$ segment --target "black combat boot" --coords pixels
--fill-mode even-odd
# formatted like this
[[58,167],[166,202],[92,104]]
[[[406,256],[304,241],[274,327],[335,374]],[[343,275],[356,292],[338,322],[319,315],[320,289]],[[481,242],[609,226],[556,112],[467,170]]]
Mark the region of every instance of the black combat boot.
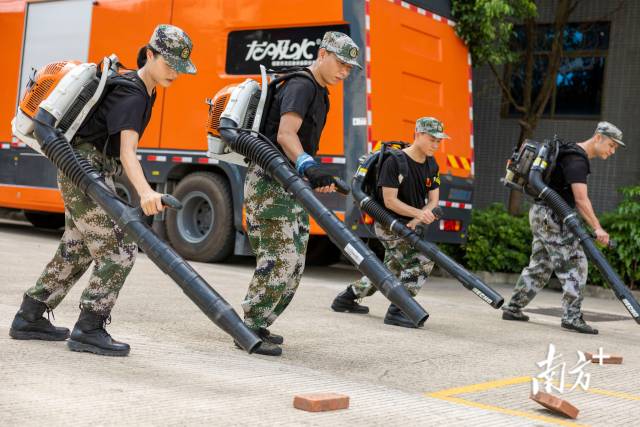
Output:
[[272,333],[266,328],[260,328],[258,332],[258,335],[262,340],[273,344],[282,345],[284,341],[284,339],[282,336]]
[[88,352],[101,355],[112,356],[127,356],[130,351],[130,346],[125,343],[119,342],[113,339],[105,329],[105,325],[110,322],[110,316],[99,315],[86,310],[82,310],[78,320],[75,325],[67,344],[71,351]]
[[357,297],[354,293],[350,284],[346,289],[346,290],[337,295],[333,301],[331,307],[334,311],[339,312],[349,312],[359,314],[365,314],[369,313],[369,307],[358,304]]
[[388,310],[384,319],[384,324],[399,326],[409,328],[418,328],[395,304],[390,304]]
[[579,318],[573,322],[569,322],[563,319],[560,326],[565,329],[574,330],[581,333],[588,334],[598,334],[599,332],[598,330],[592,327],[585,322],[583,318],[582,313]]
[[52,325],[49,320],[42,317],[45,311],[49,312],[47,305],[25,294],[20,308],[15,316],[10,329],[9,334],[13,339],[28,340],[35,339],[53,341],[61,341],[66,340],[69,336],[69,329]]
[[503,312],[502,315],[502,319],[504,320],[521,321],[527,321],[529,320],[529,316],[525,315],[520,309],[513,310],[508,308],[502,308]]

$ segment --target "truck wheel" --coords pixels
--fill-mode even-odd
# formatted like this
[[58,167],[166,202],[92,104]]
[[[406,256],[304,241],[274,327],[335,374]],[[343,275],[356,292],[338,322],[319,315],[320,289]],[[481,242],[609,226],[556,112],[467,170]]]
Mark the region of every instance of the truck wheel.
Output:
[[[122,174],[114,179],[114,184],[116,192],[119,198],[120,198],[129,204],[134,207],[140,207],[140,199],[135,189],[126,175]],[[153,216],[149,216],[144,218],[144,219],[150,227],[153,223]]]
[[190,260],[205,262],[216,262],[223,261],[231,255],[233,249],[235,233],[233,222],[233,205],[230,188],[226,180],[219,175],[208,172],[196,172],[185,177],[176,187],[173,195],[182,202],[183,208],[178,211],[167,209],[166,220],[167,236],[172,245],[181,256]]
[[55,230],[64,227],[65,223],[64,214],[60,214],[44,212],[24,211],[24,214],[27,220],[34,226],[38,228]]
[[306,264],[312,266],[326,266],[334,264],[340,261],[341,256],[341,252],[330,240],[327,236],[322,236],[312,235],[309,240],[306,257]]
[[117,195],[122,199],[133,206],[140,206],[140,200],[138,195],[133,186],[127,177],[123,174],[114,179],[114,183]]

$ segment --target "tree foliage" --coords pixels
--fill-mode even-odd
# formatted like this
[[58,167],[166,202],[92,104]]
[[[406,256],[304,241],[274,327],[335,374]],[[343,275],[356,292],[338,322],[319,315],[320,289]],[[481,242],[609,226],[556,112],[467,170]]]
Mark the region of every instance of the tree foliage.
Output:
[[[606,214],[602,217],[601,226],[610,233],[610,237],[616,241],[617,245],[614,249],[606,248],[602,250],[614,269],[631,289],[637,289],[640,285],[640,186],[622,187],[623,200],[614,211]],[[608,286],[594,265],[590,263],[589,277],[591,283]]]
[[[518,148],[525,139],[531,138],[556,85],[556,77],[562,60],[564,31],[570,16],[581,0],[556,0],[553,27],[553,40],[540,90],[534,95],[533,89],[537,27],[537,9],[536,2],[532,0],[452,0],[452,12],[457,21],[456,30],[458,35],[468,46],[474,66],[488,65],[497,82],[504,97],[519,115],[520,134],[517,143]],[[505,63],[521,62],[524,66],[524,76],[521,101],[517,101],[510,88],[510,76],[500,73],[497,67]],[[523,26],[526,43],[523,51],[513,51],[514,28],[515,24]],[[523,194],[511,189],[508,209],[511,214],[520,214]]]
[[537,14],[537,8],[534,0],[454,0],[452,4],[453,15],[457,19],[456,32],[468,46],[474,66],[489,64],[498,65],[515,62],[520,54],[511,50],[511,43],[513,35],[514,24],[522,23],[526,19],[534,19]]

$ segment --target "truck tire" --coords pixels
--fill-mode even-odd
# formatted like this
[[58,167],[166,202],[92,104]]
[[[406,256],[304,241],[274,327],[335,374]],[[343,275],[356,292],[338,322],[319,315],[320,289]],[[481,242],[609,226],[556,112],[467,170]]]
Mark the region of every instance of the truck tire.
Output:
[[166,211],[166,221],[167,237],[174,248],[180,255],[189,260],[204,262],[220,262],[229,257],[233,252],[235,234],[233,218],[233,202],[230,189],[226,179],[217,174],[208,172],[195,172],[182,179],[176,187],[173,195],[182,202],[183,208],[178,211],[170,209]]
[[27,220],[35,227],[45,229],[55,230],[65,226],[65,221],[64,214],[51,213],[47,212],[24,211],[24,214]]
[[114,183],[117,195],[131,205],[136,207],[140,205],[140,200],[138,194],[129,180],[126,175],[122,174],[114,179]]

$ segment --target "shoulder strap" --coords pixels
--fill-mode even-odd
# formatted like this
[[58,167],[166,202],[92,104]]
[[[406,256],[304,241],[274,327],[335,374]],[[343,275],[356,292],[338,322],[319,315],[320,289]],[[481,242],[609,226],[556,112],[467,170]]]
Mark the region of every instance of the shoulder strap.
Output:
[[403,151],[393,148],[388,151],[396,160],[398,164],[398,180],[401,185],[404,178],[408,177],[409,173],[409,169],[408,162],[406,156]]
[[[315,99],[317,95],[317,90],[315,81],[310,72],[307,68],[295,68],[293,69],[289,69],[287,73],[276,76],[268,85],[267,96],[264,107],[264,112],[270,112],[276,94],[285,82],[295,77],[300,77],[308,79],[314,84],[314,94],[311,103],[315,102]],[[267,123],[268,113],[264,113],[260,126],[260,132],[264,132]]]
[[113,88],[117,86],[123,86],[135,89],[141,90],[141,79],[134,73],[129,73],[125,74],[118,74],[108,77],[107,82],[107,86]]
[[408,163],[406,157],[402,151],[402,149],[410,145],[402,141],[385,141],[381,143],[380,154],[380,158],[376,172],[377,177],[378,176],[387,153],[394,156],[398,164],[399,172],[399,182],[401,183],[404,178],[408,176],[409,170]]
[[566,155],[571,154],[578,155],[588,161],[588,157],[585,151],[579,147],[576,143],[572,142],[573,143],[562,143],[559,148],[559,155]]
[[269,84],[270,88],[275,92],[287,81],[295,77],[300,77],[305,78],[312,82],[314,89],[314,94],[311,103],[314,102],[317,95],[317,85],[311,73],[311,71],[306,68],[300,68],[277,77]]

